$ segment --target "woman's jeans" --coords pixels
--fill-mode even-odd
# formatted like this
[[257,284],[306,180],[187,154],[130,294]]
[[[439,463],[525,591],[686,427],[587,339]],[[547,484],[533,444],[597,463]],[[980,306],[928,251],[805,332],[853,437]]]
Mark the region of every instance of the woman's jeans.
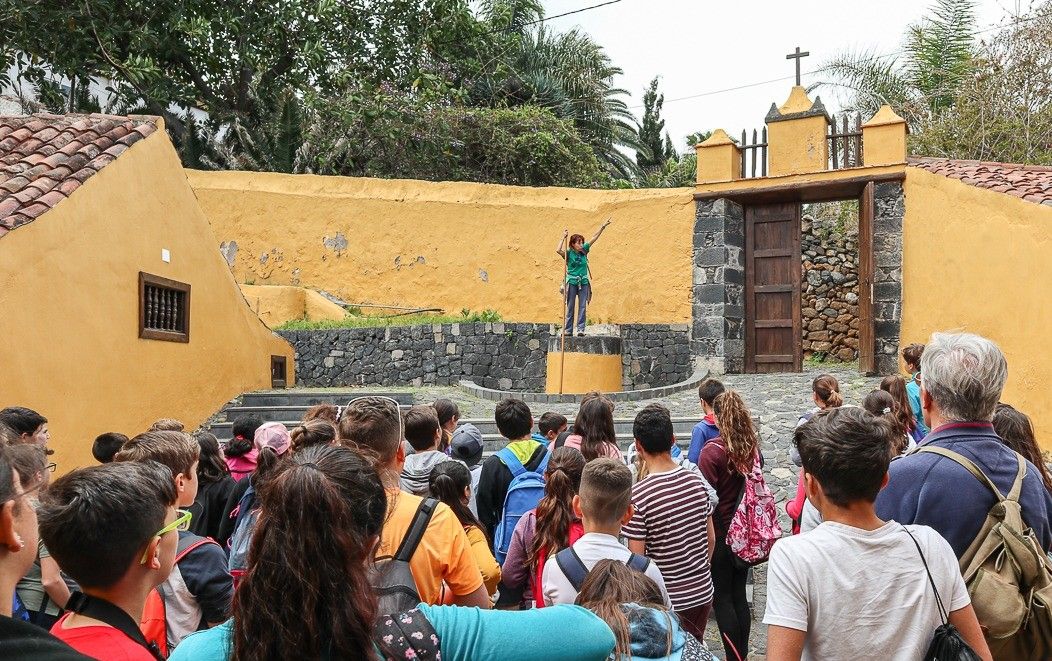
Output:
[[564,332],[567,334],[573,334],[574,303],[576,298],[578,311],[577,318],[577,334],[584,334],[586,322],[586,308],[591,295],[590,284],[586,283],[581,285],[568,284],[566,291],[567,300],[566,311],[566,316],[564,324]]

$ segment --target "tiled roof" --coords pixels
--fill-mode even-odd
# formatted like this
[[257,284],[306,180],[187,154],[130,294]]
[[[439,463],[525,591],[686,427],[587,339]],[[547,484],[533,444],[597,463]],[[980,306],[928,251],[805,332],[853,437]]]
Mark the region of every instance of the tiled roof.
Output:
[[1052,167],[1045,166],[921,157],[910,157],[907,164],[944,176],[957,179],[967,184],[1000,192],[1019,197],[1031,202],[1052,206]]
[[57,205],[93,175],[115,159],[133,144],[157,130],[157,118],[145,117],[124,117],[98,114],[84,115],[66,115],[36,114],[27,116],[0,116],[0,238],[12,229],[32,221]]

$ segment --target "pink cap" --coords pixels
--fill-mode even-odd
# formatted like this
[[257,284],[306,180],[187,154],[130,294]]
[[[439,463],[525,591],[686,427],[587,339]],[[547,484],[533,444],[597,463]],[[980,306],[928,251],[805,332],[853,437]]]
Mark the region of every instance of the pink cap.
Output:
[[255,433],[254,438],[254,444],[257,449],[268,447],[272,449],[279,455],[283,454],[291,447],[291,439],[290,434],[286,427],[280,422],[267,422],[260,426]]

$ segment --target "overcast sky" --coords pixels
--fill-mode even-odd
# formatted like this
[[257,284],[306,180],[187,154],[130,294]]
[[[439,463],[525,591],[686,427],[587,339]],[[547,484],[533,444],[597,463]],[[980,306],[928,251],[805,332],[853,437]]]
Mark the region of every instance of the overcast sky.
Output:
[[[614,64],[625,70],[617,84],[632,93],[629,103],[638,119],[643,89],[655,75],[661,76],[660,89],[666,98],[662,117],[677,149],[685,150],[684,136],[695,131],[723,128],[732,134],[746,128],[760,128],[772,102],[783,103],[793,83],[794,65],[784,57],[798,45],[812,55],[803,60],[803,72],[816,69],[836,52],[862,50],[885,54],[899,50],[906,27],[927,13],[929,0],[838,0],[621,0],[615,4],[548,21],[550,27],[563,31],[579,25],[607,50]],[[980,29],[997,24],[1019,9],[1017,0],[979,0],[977,16]],[[548,16],[598,4],[604,0],[543,0]],[[830,111],[838,107],[835,91],[823,89],[817,92]],[[781,78],[788,79],[720,93],[679,100],[704,93]],[[802,76],[804,86],[819,81],[820,74]]]

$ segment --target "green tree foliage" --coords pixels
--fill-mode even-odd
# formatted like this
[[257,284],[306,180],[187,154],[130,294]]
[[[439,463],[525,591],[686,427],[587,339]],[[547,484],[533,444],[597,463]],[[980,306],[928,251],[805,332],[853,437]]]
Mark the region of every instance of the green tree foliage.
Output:
[[218,123],[254,112],[253,85],[261,89],[334,90],[344,79],[373,80],[381,72],[385,79],[400,84],[414,80],[423,58],[443,55],[439,47],[423,48],[424,44],[454,44],[472,29],[471,17],[464,0],[313,0],[216,2],[212,0],[39,0],[12,4],[4,27],[21,56],[21,76],[34,83],[52,73],[75,78],[97,77],[113,81],[115,93],[143,104],[153,113],[165,116],[173,137],[180,141],[186,130],[178,107],[204,109]]
[[952,105],[959,86],[971,73],[975,42],[975,0],[936,0],[930,15],[909,28],[900,54],[882,56],[871,52],[841,53],[821,67],[852,94],[847,108],[869,117],[883,104],[889,104],[906,119],[912,130],[928,118]]
[[678,155],[665,128],[665,123],[661,116],[664,96],[658,92],[659,77],[655,77],[644,92],[643,99],[643,114],[638,133],[639,148],[636,154],[636,160],[639,167],[645,171],[649,169],[662,166],[670,159],[678,160]]
[[1051,165],[1052,161],[1052,5],[1046,3],[1030,14],[1020,17],[995,34],[979,48],[974,63],[974,72],[962,81],[948,106],[934,113],[910,137],[910,153],[942,157]]
[[570,120],[614,176],[629,178],[638,172],[634,161],[620,147],[634,148],[637,143],[635,121],[625,102],[626,91],[613,86],[613,79],[623,71],[614,65],[602,47],[580,30],[574,29],[561,33],[555,32],[538,23],[543,17],[543,7],[535,0],[481,0],[479,14],[488,43],[483,46],[492,57],[493,66],[482,70],[470,89],[472,103],[491,107],[533,105],[549,109],[557,117]]
[[[116,100],[104,100],[103,111],[135,107],[141,112],[161,115],[188,167],[294,171],[316,169],[320,159],[343,163],[325,171],[521,183],[554,183],[593,186],[610,184],[609,173],[632,177],[638,169],[622,147],[635,145],[636,124],[612,78],[621,73],[598,44],[581,31],[556,32],[542,26],[543,8],[539,0],[196,0],[0,0],[0,63],[16,62],[21,80],[40,90],[49,108],[57,112],[93,110],[101,104],[76,92],[65,97],[48,85],[56,79],[107,80]],[[396,113],[377,104],[377,97],[404,104]],[[371,157],[351,142],[375,147],[381,152]],[[193,117],[192,108],[208,113],[205,120]],[[440,142],[423,147],[420,135]],[[334,133],[340,126],[349,132],[341,137]],[[482,131],[495,132],[488,143]]]
[[297,171],[336,175],[459,181],[496,182],[518,185],[541,186],[608,187],[611,182],[597,156],[573,128],[572,122],[555,117],[550,110],[527,105],[515,108],[476,108],[449,104],[420,95],[385,91],[373,92],[355,89],[339,97],[318,98],[311,103],[311,117],[297,164]]

